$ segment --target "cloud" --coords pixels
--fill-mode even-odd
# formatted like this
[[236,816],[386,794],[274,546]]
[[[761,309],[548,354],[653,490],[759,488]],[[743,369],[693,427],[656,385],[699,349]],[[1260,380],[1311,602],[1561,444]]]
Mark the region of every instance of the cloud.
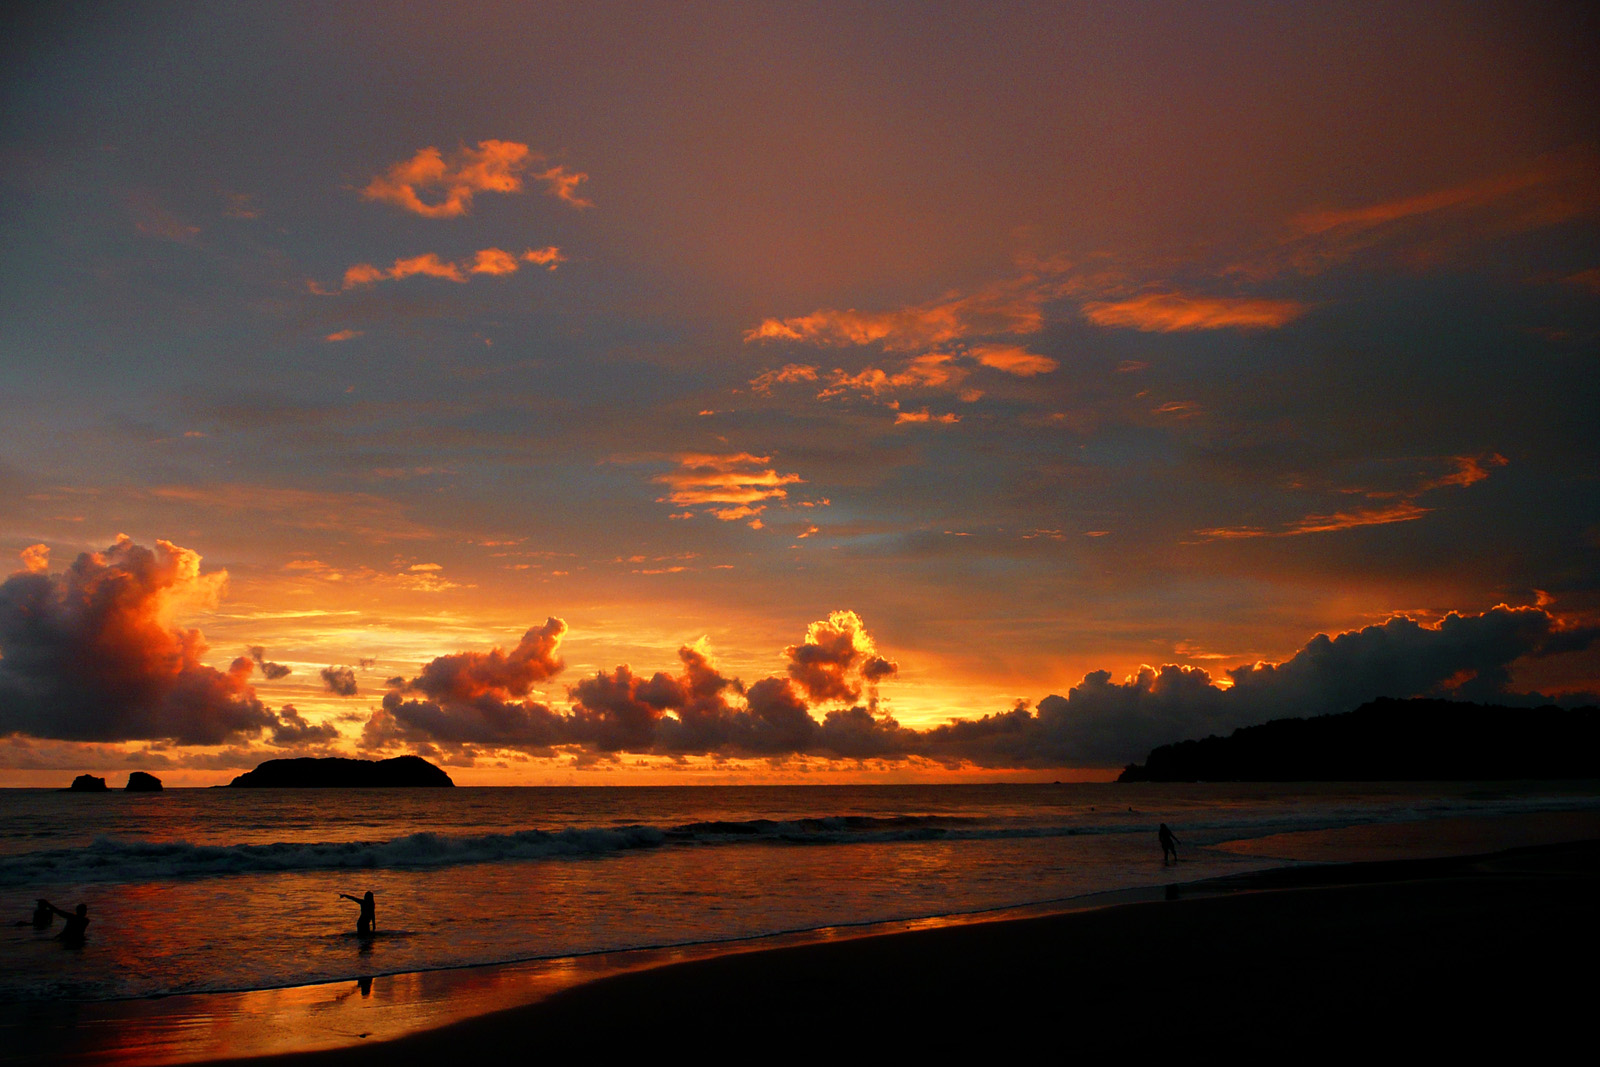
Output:
[[924,423],[941,424],[954,424],[960,422],[960,416],[953,413],[948,413],[941,415],[932,415],[925,406],[920,411],[912,412],[901,411],[896,414],[895,425]]
[[[478,142],[476,148],[462,147],[447,158],[437,147],[424,147],[409,159],[395,164],[360,191],[365,199],[389,204],[427,218],[454,218],[470,213],[475,195],[481,192],[512,194],[524,191],[523,173],[543,158],[523,143],[490,139]],[[577,185],[587,179],[587,174],[571,172],[558,165],[531,176],[544,184],[547,192],[577,208],[593,206],[575,192]]]
[[[458,283],[466,283],[471,275],[503,276],[516,273],[524,262],[545,266],[549,270],[554,271],[566,259],[557,247],[551,246],[539,250],[530,249],[518,256],[497,247],[481,249],[469,260],[455,262],[443,260],[433,252],[412,257],[396,259],[389,268],[380,268],[370,263],[358,263],[347,269],[338,289],[326,289],[312,282],[312,289],[319,295],[328,295],[389,280],[399,280],[415,276],[433,277]],[[342,331],[327,337],[329,341],[342,340],[361,335],[359,331]]]
[[1249,298],[1207,297],[1168,291],[1147,293],[1121,300],[1090,302],[1082,306],[1083,314],[1096,325],[1111,327],[1129,327],[1145,332],[1168,332],[1219,329],[1259,329],[1280,327],[1298,318],[1309,309],[1298,301]]
[[[570,711],[563,714],[530,699],[526,679],[497,670],[467,686],[455,683],[467,666],[476,671],[486,662],[481,654],[463,653],[434,660],[417,677],[394,688],[366,724],[361,743],[366,748],[437,744],[453,750],[510,748],[549,753],[561,748],[591,755],[621,752],[779,757],[805,752],[839,755],[833,744],[861,750],[862,717],[879,722],[867,708],[839,720],[832,712],[820,723],[810,714],[813,706],[855,700],[865,692],[876,705],[875,687],[899,668],[880,655],[856,613],[843,610],[809,626],[804,640],[786,649],[787,673],[764,678],[748,688],[718,671],[700,642],[679,648],[680,670],[640,677],[627,664],[583,678],[569,688]],[[566,628],[553,618],[541,630],[530,630],[523,643],[538,648],[544,676],[560,668],[551,644]],[[411,692],[423,699],[404,699]]]
[[1279,527],[1243,526],[1211,528],[1196,531],[1197,536],[1205,540],[1228,540],[1291,537],[1310,534],[1334,532],[1361,527],[1414,521],[1423,518],[1433,510],[1416,502],[1424,493],[1443,488],[1467,488],[1489,477],[1490,469],[1506,465],[1508,461],[1498,454],[1448,457],[1454,469],[1443,475],[1426,480],[1405,492],[1366,491],[1366,498],[1385,502],[1370,507],[1338,510],[1331,513],[1310,514]]
[[1566,625],[1542,609],[1499,607],[1478,615],[1450,614],[1431,627],[1404,616],[1334,637],[1319,634],[1286,661],[1244,666],[1225,672],[1232,686],[1222,686],[1204,669],[1173,665],[1146,667],[1119,683],[1106,671],[1091,672],[1064,697],[1052,695],[1039,702],[1036,715],[1023,708],[917,732],[912,750],[930,758],[996,767],[1115,766],[1143,758],[1155,746],[1285,717],[1304,717],[1348,711],[1379,697],[1432,697],[1529,705],[1549,702],[1542,694],[1516,693],[1509,688],[1510,670],[1515,661],[1583,650],[1600,638],[1600,627]]
[[434,658],[411,680],[390,679],[391,688],[365,726],[359,744],[366,748],[388,747],[400,743],[438,743],[453,746],[473,745],[540,749],[556,743],[561,737],[559,717],[544,705],[528,699],[532,686],[559,673],[564,667],[558,651],[567,627],[564,621],[551,616],[543,626],[529,628],[509,654],[498,647],[487,653],[465,652]]
[[588,179],[587,173],[567,171],[563,166],[557,165],[533,176],[545,184],[547,193],[555,196],[575,208],[584,209],[594,206],[592,202],[577,193],[577,186]]
[[279,721],[271,727],[270,744],[281,747],[322,744],[338,740],[340,736],[336,727],[328,723],[314,724],[305,719],[294,706],[285,704],[279,711]]
[[341,342],[353,339],[363,335],[364,331],[348,329],[331,333],[325,336],[324,340],[330,342]]
[[1264,257],[1262,263],[1245,268],[1244,273],[1269,274],[1290,268],[1310,275],[1364,253],[1386,253],[1414,266],[1428,266],[1483,241],[1551,226],[1600,213],[1600,153],[1593,144],[1580,144],[1523,162],[1506,171],[1470,181],[1384,201],[1351,207],[1321,207],[1302,212],[1290,221],[1289,232],[1279,248]]
[[23,573],[34,574],[46,573],[49,568],[49,549],[47,545],[41,543],[28,546],[21,551],[20,558]]
[[782,383],[807,382],[814,382],[818,380],[818,368],[814,366],[789,363],[776,370],[767,371],[755,378],[750,380],[749,384],[753,391],[765,395],[769,395],[774,385]]
[[[803,640],[784,649],[785,670],[747,686],[715,668],[701,642],[679,648],[679,670],[639,676],[627,664],[583,678],[568,689],[572,709],[564,714],[529,698],[528,676],[506,669],[511,658],[500,652],[439,657],[408,684],[401,680],[366,724],[363,746],[438,745],[453,750],[508,748],[551,755],[561,750],[589,757],[619,753],[781,758],[800,754],[830,759],[917,759],[1000,768],[1121,766],[1158,745],[1278,718],[1343,712],[1379,697],[1434,697],[1531,705],[1549,702],[1544,695],[1511,690],[1511,668],[1519,661],[1581,651],[1600,641],[1600,626],[1567,623],[1541,608],[1501,607],[1476,615],[1449,614],[1433,626],[1402,616],[1332,637],[1320,634],[1284,662],[1245,665],[1215,677],[1204,669],[1179,665],[1145,666],[1118,683],[1107,670],[1090,672],[1064,696],[1048,695],[1032,711],[1022,702],[1008,711],[919,730],[906,727],[878,709],[876,686],[898,673],[898,664],[880,654],[858,615],[840,610],[810,625]],[[552,652],[565,626],[553,619],[523,638],[544,677],[560,667]],[[492,660],[500,665],[485,673],[474,673]],[[455,683],[464,674],[473,674],[475,684]],[[423,699],[403,699],[407,688]]]
[[435,658],[405,686],[405,691],[421,693],[433,699],[469,700],[485,695],[526,696],[534,683],[548,679],[563,670],[559,647],[568,627],[563,620],[551,617],[541,626],[528,629],[517,645],[508,653],[496,647],[488,653],[467,652]]
[[486,248],[477,252],[474,261],[466,268],[470,273],[479,274],[502,275],[514,273],[519,269],[518,258],[500,248]]
[[[655,481],[672,487],[670,494],[657,500],[683,507],[700,506],[729,521],[759,512],[764,501],[783,500],[788,496],[785,486],[802,483],[799,474],[779,472],[770,465],[770,457],[743,453],[719,454],[685,453],[677,456],[678,469],[655,477]],[[741,506],[753,510],[737,513],[731,510]]]
[[1020,377],[1029,377],[1054,371],[1059,365],[1057,361],[1049,357],[1030,352],[1021,346],[992,344],[975,346],[969,350],[969,354],[983,365]]
[[347,666],[330,666],[321,669],[319,673],[327,692],[344,697],[357,696],[358,688],[354,670]]
[[264,648],[260,646],[251,646],[247,651],[254,664],[261,669],[263,676],[269,680],[276,680],[286,676],[292,672],[288,666],[266,661],[264,655]]
[[879,344],[891,351],[937,346],[975,336],[1035,333],[1045,325],[1041,305],[1047,296],[1029,277],[1018,281],[997,283],[970,295],[952,295],[930,302],[882,312],[823,309],[796,318],[766,318],[743,335],[746,342],[788,341],[823,346]]
[[853,375],[837,370],[833,372],[828,386],[817,394],[821,400],[853,392],[875,396],[909,388],[953,389],[965,381],[969,372],[957,363],[953,355],[945,353],[928,353],[911,358],[899,371],[891,374],[877,368],[867,368]]
[[37,568],[38,553],[0,586],[0,733],[78,741],[167,740],[191,744],[216,744],[277,725],[281,720],[258,700],[248,680],[256,664],[248,657],[236,658],[225,673],[200,662],[208,647],[199,630],[177,627],[172,621],[179,608],[214,604],[226,580],[225,572],[201,573],[199,554],[161,540],[151,550],[122,535],[104,552],[82,554],[58,576]]
[[811,700],[818,702],[856,700],[864,687],[874,689],[879,681],[898,672],[896,664],[880,656],[861,619],[854,611],[833,611],[827,619],[811,623],[803,642],[785,648],[785,654],[789,659],[787,674]]
[[546,246],[539,249],[526,249],[520,257],[522,261],[538,265],[542,265],[551,271],[556,270],[559,264],[566,261],[566,258],[557,246]]

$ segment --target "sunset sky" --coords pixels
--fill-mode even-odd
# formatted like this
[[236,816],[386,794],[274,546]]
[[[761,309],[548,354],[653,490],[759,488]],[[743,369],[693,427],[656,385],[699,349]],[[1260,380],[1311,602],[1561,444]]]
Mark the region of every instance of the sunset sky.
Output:
[[464,784],[1099,778],[1162,743],[1276,717],[1347,710],[1378,695],[1582,704],[1600,688],[1600,26],[1581,4],[321,4],[37,4],[0,28],[0,598],[0,785],[63,785],[73,774],[153,770],[169,784],[209,784],[286,754],[428,755]]

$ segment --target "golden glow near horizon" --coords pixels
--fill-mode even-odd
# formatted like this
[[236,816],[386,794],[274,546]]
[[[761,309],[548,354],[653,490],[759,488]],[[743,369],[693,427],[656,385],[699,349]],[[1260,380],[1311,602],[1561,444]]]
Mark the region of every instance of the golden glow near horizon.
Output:
[[[209,785],[276,755],[423,753],[466,783],[1103,779],[1154,745],[1287,715],[1343,711],[1380,694],[1530,703],[1600,699],[1600,435],[1587,432],[1600,399],[1600,161],[1584,17],[1557,6],[1463,5],[1444,20],[1402,4],[1241,20],[1214,6],[954,5],[916,18],[762,8],[550,11],[506,0],[450,20],[357,2],[319,13],[314,32],[294,10],[121,11],[86,28],[47,8],[17,24],[4,83],[8,264],[0,292],[0,784],[60,785],[79,771]],[[407,69],[407,95],[351,72]],[[194,59],[175,70],[151,50],[176,46]]]

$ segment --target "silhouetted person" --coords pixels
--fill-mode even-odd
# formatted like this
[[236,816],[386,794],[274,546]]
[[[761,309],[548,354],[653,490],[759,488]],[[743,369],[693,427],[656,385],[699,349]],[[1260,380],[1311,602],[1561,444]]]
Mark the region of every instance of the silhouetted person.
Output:
[[371,936],[375,931],[375,901],[373,892],[368,890],[361,899],[348,894],[340,894],[341,898],[348,899],[360,905],[360,911],[357,923],[357,933],[361,936]]
[[36,906],[32,914],[31,920],[17,920],[13,925],[19,927],[30,925],[36,930],[45,930],[53,923],[54,913],[48,901],[41,898],[36,900]]
[[56,937],[68,946],[80,946],[85,942],[86,929],[89,922],[86,904],[80,903],[72,913],[67,912],[46,901],[41,901],[53,914],[61,916],[65,921],[63,930]]
[[1178,842],[1170,829],[1165,823],[1160,823],[1158,831],[1158,835],[1163,852],[1163,861],[1164,865],[1177,862],[1177,853],[1176,846]]

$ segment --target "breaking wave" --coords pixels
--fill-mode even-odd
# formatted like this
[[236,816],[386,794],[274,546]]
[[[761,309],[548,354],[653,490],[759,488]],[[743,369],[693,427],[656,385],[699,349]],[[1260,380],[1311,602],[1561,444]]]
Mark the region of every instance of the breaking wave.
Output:
[[462,835],[421,832],[379,841],[315,842],[278,842],[266,844],[195,844],[183,841],[158,842],[101,837],[80,848],[33,851],[8,857],[0,869],[0,885],[57,883],[140,882],[246,873],[381,868],[412,869],[501,862],[577,858],[664,847],[710,847],[755,843],[814,845],[944,839],[1055,836],[1083,832],[1081,828],[1053,827],[962,829],[965,820],[934,816],[867,817],[840,816],[791,820],[706,821],[667,827],[636,825]]

